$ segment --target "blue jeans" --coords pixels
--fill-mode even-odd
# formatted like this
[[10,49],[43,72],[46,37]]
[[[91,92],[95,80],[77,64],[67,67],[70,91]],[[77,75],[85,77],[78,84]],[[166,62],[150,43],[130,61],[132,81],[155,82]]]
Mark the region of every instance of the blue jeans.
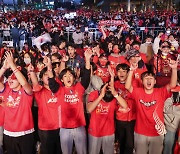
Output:
[[167,134],[165,136],[164,143],[164,147],[163,154],[172,154],[173,153],[173,149],[175,137],[176,132],[172,132],[168,130],[167,129]]
[[73,142],[74,141],[77,153],[78,154],[86,154],[87,152],[87,143],[85,127],[81,126],[83,127],[79,127],[70,129],[64,128],[60,128],[60,138],[62,153],[65,154],[72,154]]

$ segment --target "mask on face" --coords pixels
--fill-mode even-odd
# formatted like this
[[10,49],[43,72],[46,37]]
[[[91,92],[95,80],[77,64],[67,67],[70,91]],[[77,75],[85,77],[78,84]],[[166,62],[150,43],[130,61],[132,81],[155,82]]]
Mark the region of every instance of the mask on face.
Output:
[[31,63],[31,59],[29,58],[24,58],[24,61],[26,65],[30,64]]
[[170,34],[170,30],[167,30],[166,33],[169,34]]

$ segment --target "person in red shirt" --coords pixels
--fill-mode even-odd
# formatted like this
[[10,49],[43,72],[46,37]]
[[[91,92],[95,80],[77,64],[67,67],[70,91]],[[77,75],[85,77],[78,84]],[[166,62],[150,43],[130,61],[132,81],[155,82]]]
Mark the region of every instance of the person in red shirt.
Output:
[[99,61],[97,65],[97,69],[95,74],[101,78],[104,83],[109,82],[110,78],[110,75],[108,70],[108,66],[109,62],[108,64],[108,59],[105,53],[103,54],[101,54],[99,58]]
[[100,91],[94,91],[90,93],[89,98],[87,105],[87,110],[90,114],[91,112],[90,122],[88,130],[89,148],[89,154],[98,154],[100,151],[102,145],[103,154],[113,154],[114,152],[114,134],[115,130],[114,121],[114,115],[117,103],[124,109],[126,110],[127,106],[127,105],[126,101],[122,98],[114,88],[114,75],[109,66],[109,70],[111,75],[111,80],[108,84],[107,82]]
[[118,64],[116,68],[118,80],[115,81],[114,85],[115,89],[126,101],[128,105],[128,107],[126,110],[124,109],[119,105],[118,104],[118,108],[116,111],[116,128],[117,140],[118,140],[120,144],[119,148],[120,150],[120,154],[133,154],[134,142],[134,130],[136,115],[136,109],[134,100],[131,97],[130,93],[125,88],[125,82],[127,78],[130,67],[127,64],[123,63],[122,64]]
[[60,147],[59,136],[59,114],[60,105],[57,101],[57,96],[51,92],[51,91],[48,84],[48,72],[47,67],[43,68],[40,73],[39,76],[42,86],[38,83],[38,80],[34,71],[34,67],[31,65],[29,65],[28,70],[33,86],[34,95],[38,106],[38,121],[39,135],[41,144],[40,146],[40,150],[42,154],[54,154],[61,153]]
[[65,54],[66,54],[66,49],[65,51],[66,45],[66,41],[64,40],[60,40],[58,44],[59,48],[59,51],[58,51],[61,56]]
[[[83,96],[86,88],[88,87],[90,79],[90,60],[92,55],[92,51],[90,49],[85,51],[85,62],[86,60],[85,68],[83,71],[83,76],[82,74],[81,82],[76,82],[75,78],[76,80],[75,74],[70,68],[65,68],[65,58],[61,61],[61,68],[64,67],[65,69],[62,70],[59,77],[63,84],[64,85],[61,85],[56,81],[52,72],[52,65],[50,64],[48,65],[49,85],[51,91],[57,95],[58,102],[61,104],[59,119],[60,120],[59,125],[60,123],[60,139],[62,151],[65,154],[71,154],[72,152],[73,143],[74,141],[77,153],[82,154],[86,154],[87,152],[86,141],[86,133],[84,125],[85,126],[86,125],[84,113]],[[66,58],[67,62],[68,58]]]
[[119,45],[118,44],[114,44],[113,47],[113,51],[112,49],[113,52],[108,56],[108,60],[110,63],[111,68],[115,71],[113,72],[116,72],[116,66],[121,63],[124,63],[126,61],[124,57],[124,55],[123,57],[120,53]]
[[5,55],[5,59],[3,67],[0,70],[0,78],[5,72],[7,79],[7,83],[3,84],[4,83],[0,82],[0,88],[1,94],[3,97],[3,107],[5,116],[4,117],[4,141],[5,149],[7,150],[7,154],[12,154],[19,153],[19,151],[24,154],[32,154],[33,152],[33,142],[34,144],[33,137],[34,127],[32,114],[31,110],[33,98],[33,94],[31,86],[28,83],[26,79],[27,77],[27,71],[21,68],[16,66],[14,62],[13,56],[11,52],[6,52]]
[[125,84],[125,88],[130,92],[132,97],[134,98],[136,106],[136,113],[135,136],[135,153],[138,154],[160,154],[162,153],[163,145],[164,134],[166,133],[166,128],[165,130],[164,122],[163,109],[165,100],[170,96],[170,89],[175,87],[177,82],[177,62],[170,59],[169,64],[169,65],[172,69],[172,73],[170,83],[165,86],[166,87],[158,88],[154,88],[155,82],[156,84],[155,74],[152,72],[145,71],[147,72],[142,73],[141,78],[143,86],[142,88],[137,88],[133,86],[132,87],[132,82],[133,72],[138,66],[138,64],[134,65],[135,66],[131,65],[128,77]]
[[142,85],[141,80],[140,78],[142,73],[146,71],[147,71],[146,67],[142,59],[141,58],[141,57],[138,50],[133,49],[128,51],[126,56],[127,62],[127,63],[129,66],[138,64],[138,68],[137,66],[136,70],[134,70],[133,79],[133,85],[139,87],[143,86]]
[[1,107],[1,103],[3,103],[3,96],[0,96],[0,154],[3,154],[3,132],[4,118],[4,110],[2,106]]

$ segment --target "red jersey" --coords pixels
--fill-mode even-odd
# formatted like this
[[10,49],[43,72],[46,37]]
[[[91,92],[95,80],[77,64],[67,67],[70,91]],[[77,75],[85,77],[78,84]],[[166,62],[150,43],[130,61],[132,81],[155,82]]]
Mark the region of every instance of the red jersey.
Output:
[[[114,115],[116,107],[116,99],[114,99],[110,102],[104,102],[102,99],[100,102],[96,107],[91,113],[90,124],[89,123],[88,133],[92,135],[92,136],[99,137],[108,136],[113,135],[115,130],[114,121]],[[92,102],[96,100],[97,99],[99,95],[98,91],[94,91],[90,93],[88,100],[88,102]]]
[[0,126],[1,128],[4,124],[4,109],[0,104]]
[[127,89],[126,91],[125,85],[124,83],[120,83],[120,81],[115,81],[114,86],[116,90],[121,96],[121,97],[125,99],[128,105],[128,109],[126,110],[124,109],[119,105],[118,104],[118,108],[116,112],[116,119],[122,121],[128,121],[135,120],[136,118],[136,110],[135,101],[131,98],[130,94],[131,95],[128,91]]
[[110,78],[110,75],[107,67],[104,68],[99,66],[98,64],[97,67],[96,75],[100,77],[104,83],[109,82]]
[[144,68],[138,68],[135,70],[133,72],[134,76],[133,74],[133,86],[140,87],[142,87],[141,76],[142,73],[146,71],[147,71],[146,67],[142,67]]
[[135,132],[142,135],[149,136],[160,136],[158,135],[162,133],[163,134],[165,133],[164,120],[163,112],[164,104],[165,100],[169,97],[170,97],[170,92],[169,94],[166,87],[162,87],[164,88],[154,88],[154,90],[152,94],[146,94],[143,88],[133,88],[133,90],[132,95],[135,100],[136,106],[136,112],[137,114],[135,128]]
[[81,84],[82,83],[78,83],[73,86],[68,88],[63,86],[61,86],[57,93],[58,100],[61,104],[61,117],[60,122],[61,128],[76,128],[81,126],[85,126],[86,125],[84,113],[83,98],[84,93],[85,89],[84,88]]
[[38,107],[38,126],[40,130],[51,130],[58,129],[59,127],[59,117],[60,117],[59,113],[60,109],[60,105],[57,101],[57,98],[55,94],[54,94],[49,90],[43,87],[39,92],[35,92],[35,97]]
[[59,53],[61,56],[66,54],[66,50],[65,49],[61,49],[60,48]]
[[[11,89],[10,89],[8,85],[6,85],[4,91],[2,92],[4,105],[4,110],[5,114],[4,121],[4,129],[9,132],[15,133],[22,132],[20,133],[21,135],[23,131],[26,135],[25,131],[32,132],[33,132],[34,128],[33,119],[31,110],[33,99],[33,95],[29,95],[25,92],[23,88],[22,88],[18,91],[14,91]],[[19,136],[21,136],[20,134]]]
[[127,62],[126,61],[124,56],[120,56],[120,55],[116,57],[117,56],[109,55],[108,58],[108,60],[110,63],[111,68],[116,72],[116,66],[119,64]]

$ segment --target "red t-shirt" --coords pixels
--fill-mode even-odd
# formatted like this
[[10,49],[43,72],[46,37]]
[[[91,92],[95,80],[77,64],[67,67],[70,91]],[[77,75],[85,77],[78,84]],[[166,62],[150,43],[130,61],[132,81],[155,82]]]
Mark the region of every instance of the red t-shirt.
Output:
[[60,48],[59,53],[61,56],[66,54],[66,50],[65,49],[61,49]]
[[133,75],[134,73],[133,80],[133,86],[140,87],[142,87],[141,76],[142,73],[146,71],[147,71],[146,67],[142,67],[144,68],[136,68],[138,69],[134,70]]
[[120,83],[120,81],[115,81],[114,86],[116,90],[121,96],[122,97],[125,99],[128,105],[128,109],[127,110],[123,109],[119,104],[116,112],[116,119],[122,121],[128,121],[135,120],[136,118],[136,109],[135,102],[132,98],[130,93],[126,90],[125,85],[124,83]]
[[81,84],[82,83],[78,83],[73,86],[69,88],[62,86],[57,93],[58,100],[61,104],[61,112],[60,127],[63,128],[76,128],[81,126],[85,126],[86,125],[84,113],[83,98],[84,93],[85,89],[84,88]]
[[107,67],[103,68],[98,65],[97,66],[96,75],[100,77],[104,83],[109,82],[110,79],[110,75]]
[[0,104],[0,126],[1,128],[4,124],[4,109]]
[[[116,99],[113,99],[111,102],[107,103],[102,100],[100,102],[94,110],[94,111],[91,112],[90,125],[89,123],[88,133],[92,135],[92,136],[99,137],[108,136],[114,134],[115,129],[114,122],[114,115],[116,107]],[[90,93],[88,100],[88,102],[92,102],[98,98],[98,95],[99,97],[98,91],[94,91]]]
[[170,93],[167,91],[166,87],[162,87],[164,88],[154,88],[154,90],[152,94],[146,94],[143,88],[133,88],[133,91],[131,95],[132,95],[135,100],[136,105],[137,113],[135,128],[135,132],[142,135],[149,136],[159,136],[155,127],[160,127],[160,129],[163,129],[164,123],[164,118],[163,113],[164,103],[167,98],[170,97]]
[[60,105],[57,100],[57,96],[54,94],[49,90],[43,87],[39,92],[36,92],[34,93],[35,97],[38,107],[38,126],[40,130],[51,130],[58,129],[59,127],[59,118],[60,116],[58,111],[60,111]]
[[11,89],[10,89],[8,85],[6,85],[4,90],[2,93],[4,105],[4,110],[5,114],[4,121],[4,129],[11,132],[20,132],[30,130],[34,128],[32,113],[31,109],[33,100],[33,95],[29,95],[25,92],[23,88],[22,88],[18,91],[14,91]]
[[110,63],[111,68],[116,72],[116,66],[119,64],[127,62],[126,61],[124,56],[120,56],[116,57],[112,55],[109,55],[108,58],[108,60]]

